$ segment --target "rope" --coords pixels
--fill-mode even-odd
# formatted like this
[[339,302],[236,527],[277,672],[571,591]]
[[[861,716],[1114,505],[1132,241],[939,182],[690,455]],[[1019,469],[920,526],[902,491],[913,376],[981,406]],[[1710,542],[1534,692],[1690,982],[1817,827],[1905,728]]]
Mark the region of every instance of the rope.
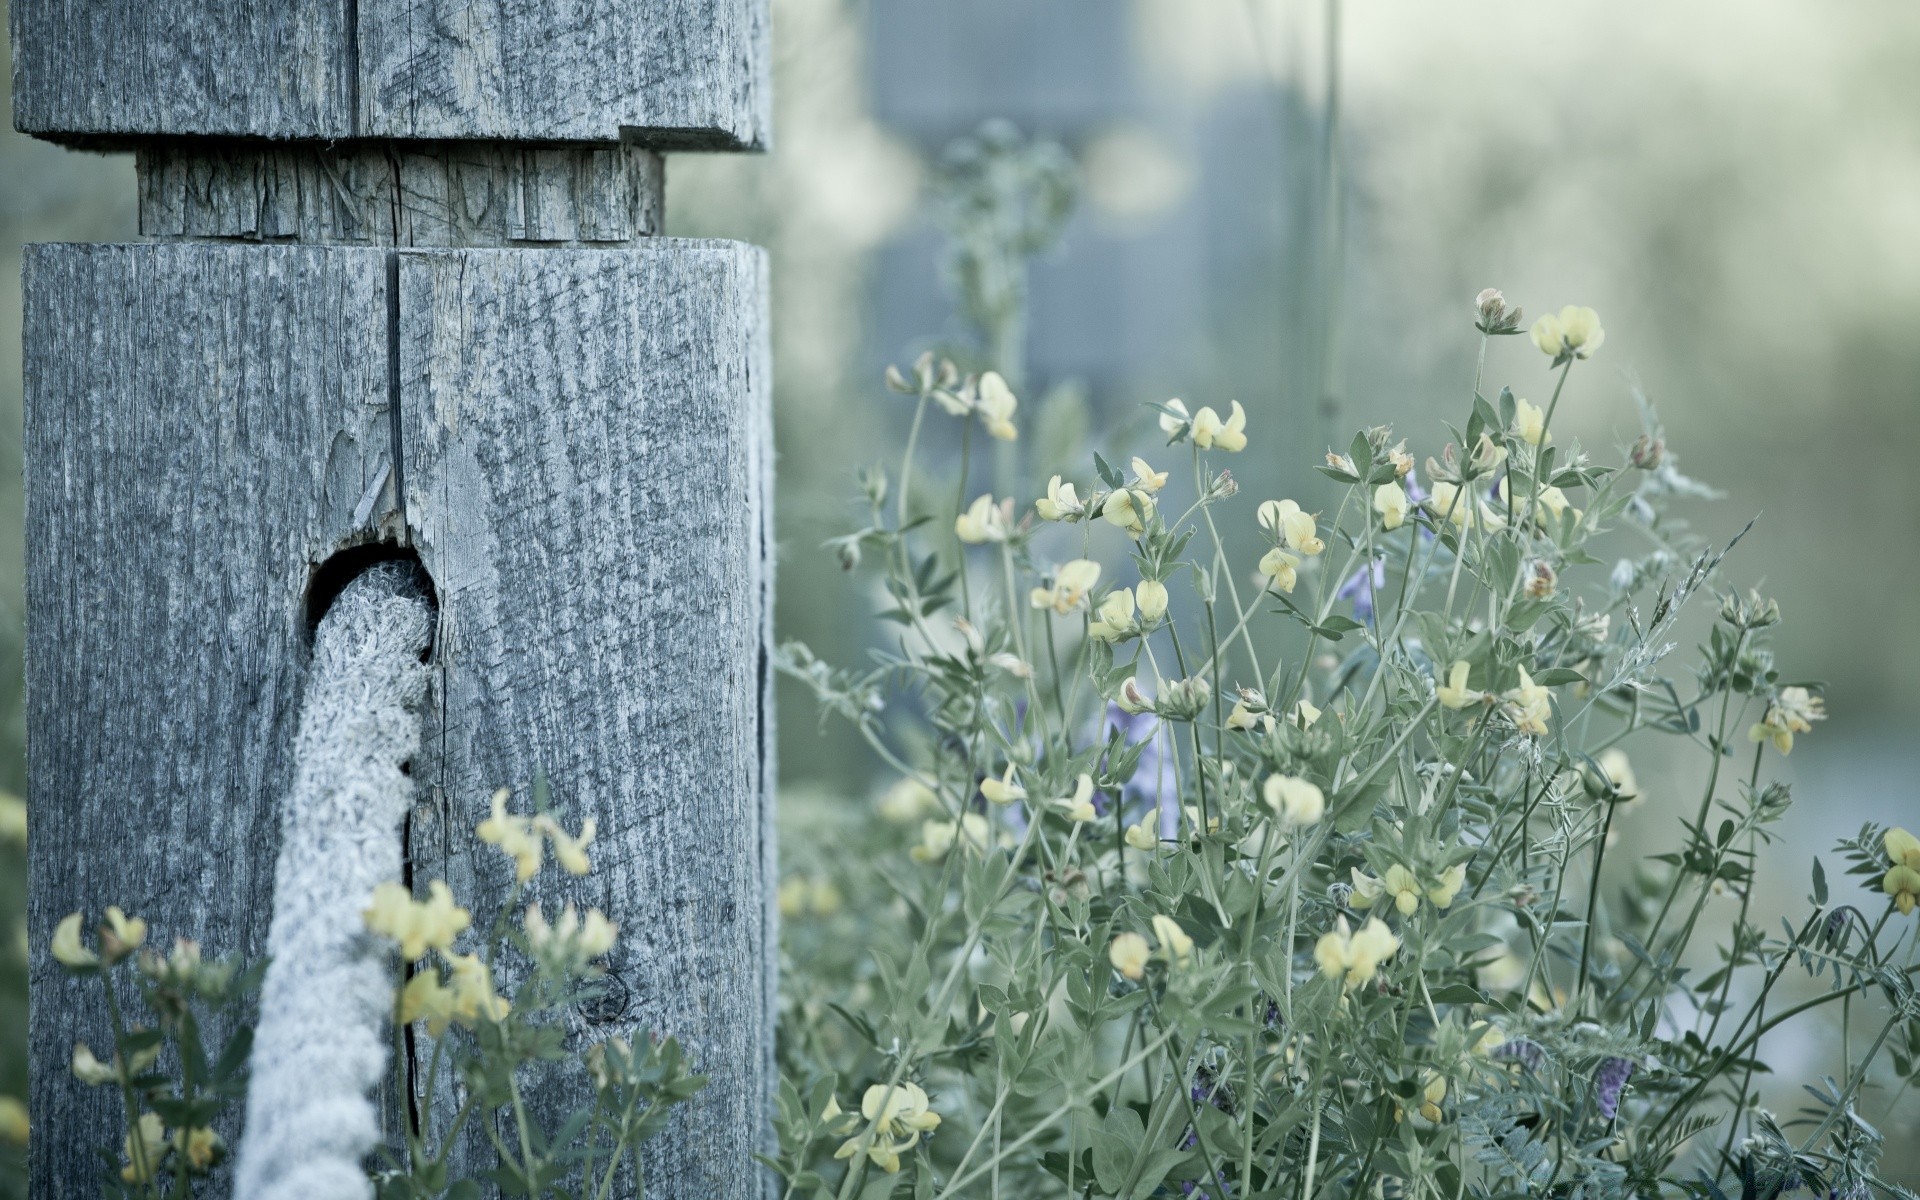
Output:
[[400,824],[412,799],[412,783],[401,769],[420,746],[419,711],[428,679],[422,660],[433,620],[414,565],[380,562],[348,583],[319,623],[297,735],[293,785],[284,809],[261,1010],[253,1047],[245,1129],[236,1167],[237,1200],[368,1200],[373,1191],[362,1164],[379,1139],[379,1120],[368,1095],[387,1069],[384,1030],[394,1001],[389,949],[366,934],[362,914],[377,883],[401,878]]

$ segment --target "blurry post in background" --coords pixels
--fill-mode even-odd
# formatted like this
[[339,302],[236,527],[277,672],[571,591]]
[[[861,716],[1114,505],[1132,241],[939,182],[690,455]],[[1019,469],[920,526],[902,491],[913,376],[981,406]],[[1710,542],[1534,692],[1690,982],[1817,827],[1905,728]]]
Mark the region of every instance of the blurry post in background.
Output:
[[[415,559],[431,575],[439,605],[427,728],[405,848],[415,886],[443,877],[481,908],[511,886],[507,864],[466,850],[496,786],[524,793],[544,775],[561,807],[598,823],[603,892],[573,898],[607,908],[626,929],[609,997],[568,1023],[582,1043],[634,1031],[677,1036],[712,1082],[649,1150],[649,1191],[668,1198],[753,1195],[771,1061],[770,710],[765,697],[770,466],[764,258],[749,245],[660,239],[663,149],[754,150],[768,137],[767,20],[762,0],[471,5],[458,30],[411,3],[340,0],[284,7],[249,0],[15,0],[15,121],[23,131],[78,147],[136,152],[142,243],[37,245],[25,262],[29,799],[35,822],[29,901],[34,1194],[89,1195],[122,1122],[112,1089],[85,1089],[66,1070],[73,1046],[99,1019],[45,952],[59,918],[116,904],[149,920],[158,937],[194,936],[219,953],[261,953],[297,704],[313,621],[354,570],[380,558]],[[568,1097],[532,1096],[530,1103],[566,1112]]]

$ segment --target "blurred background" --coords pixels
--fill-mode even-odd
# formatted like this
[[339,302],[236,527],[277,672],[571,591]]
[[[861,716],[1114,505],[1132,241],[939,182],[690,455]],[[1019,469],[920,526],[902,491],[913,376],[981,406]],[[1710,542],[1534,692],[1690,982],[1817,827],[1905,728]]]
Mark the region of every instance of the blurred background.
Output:
[[[777,151],[761,158],[674,156],[667,170],[670,232],[758,241],[773,257],[781,636],[853,665],[877,634],[823,542],[856,522],[854,469],[897,457],[911,407],[879,386],[881,369],[937,344],[1003,360],[1023,397],[1019,500],[1085,438],[1115,453],[1150,446],[1148,400],[1247,406],[1256,450],[1232,463],[1244,487],[1318,507],[1311,464],[1361,426],[1391,420],[1423,458],[1464,414],[1474,370],[1473,294],[1494,285],[1532,315],[1575,302],[1601,311],[1607,348],[1575,377],[1555,425],[1605,457],[1637,435],[1636,387],[1654,401],[1686,472],[1727,492],[1690,514],[1701,535],[1723,540],[1760,516],[1729,568],[1782,603],[1777,655],[1787,677],[1827,680],[1830,717],[1782,766],[1800,802],[1762,866],[1755,918],[1771,930],[1807,890],[1805,857],[1870,820],[1920,826],[1920,542],[1913,529],[1920,422],[1920,7],[1897,0],[1828,5],[1672,0],[1660,5],[1378,1],[1344,10],[1321,0],[775,0]],[[69,153],[14,135],[8,119],[0,150],[0,790],[22,791],[19,262],[24,242],[134,237],[131,160]],[[1075,183],[1077,203],[1034,260],[1015,316],[984,332],[958,315],[965,219],[953,180],[992,180],[950,147],[994,118],[1018,130],[982,136]],[[782,788],[862,804],[884,782],[873,759],[797,692],[782,696]],[[1646,794],[1629,839],[1663,846],[1693,770],[1649,743],[1634,758]],[[1891,1176],[1920,1175],[1920,1104],[1913,1095],[1864,1103],[1889,1138]],[[1520,337],[1494,344],[1485,390],[1547,391],[1546,361]],[[1810,1080],[1835,1067],[1832,1042],[1816,1037],[1766,1047],[1781,1077]],[[0,999],[0,1088],[19,1093],[18,1003]],[[12,929],[21,884],[11,859],[1,901]]]

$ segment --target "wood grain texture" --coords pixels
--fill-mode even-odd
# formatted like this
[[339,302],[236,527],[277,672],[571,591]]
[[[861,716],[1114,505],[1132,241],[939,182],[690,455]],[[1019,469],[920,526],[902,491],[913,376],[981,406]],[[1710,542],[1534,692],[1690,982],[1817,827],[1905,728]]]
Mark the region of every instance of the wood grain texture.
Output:
[[14,73],[14,119],[19,130],[34,134],[91,138],[146,134],[221,135],[273,138],[331,138],[352,136],[356,88],[349,0],[11,0],[10,11]]
[[199,135],[277,139],[479,139],[512,142],[639,142],[655,148],[732,150],[765,148],[770,115],[767,0],[167,0],[13,0],[15,123],[25,132],[83,142],[138,136]]
[[29,769],[34,845],[30,868],[32,1101],[36,1127],[33,1196],[99,1195],[94,1147],[112,1144],[118,1100],[77,1083],[65,1068],[74,1041],[86,1040],[104,1055],[111,1043],[96,982],[71,980],[45,952],[55,921],[80,908],[96,921],[109,902],[150,919],[155,944],[192,935],[214,952],[261,953],[268,927],[281,796],[286,792],[306,647],[303,602],[310,563],[358,534],[353,515],[385,468],[393,441],[387,374],[386,255],[379,251],[288,247],[56,245],[29,247],[25,262],[25,323]]
[[[579,881],[540,877],[541,898],[551,913],[567,900],[604,909],[622,925],[610,996],[571,1022],[578,1047],[609,1035],[676,1035],[712,1082],[648,1148],[647,1195],[673,1199],[759,1195],[764,1175],[749,1155],[763,1146],[773,1024],[766,640],[769,610],[765,543],[768,397],[764,257],[751,246],[664,240],[632,251],[401,251],[399,365],[407,514],[442,603],[437,645],[444,708],[428,725],[425,773],[431,801],[413,816],[415,879],[449,878],[458,894],[501,894],[510,879],[505,858],[471,838],[494,787],[510,785],[524,810],[534,777],[545,774],[565,824],[596,819],[595,874]],[[535,1103],[549,1118],[578,1104],[583,1094],[545,1092]]]
[[361,135],[373,137],[583,141],[636,140],[656,148],[730,150],[766,148],[770,121],[770,57],[767,0],[360,0]]
[[155,240],[240,240],[400,246],[625,245],[660,232],[664,168],[659,153],[628,144],[557,146],[479,142],[403,142],[283,143],[203,139],[170,139],[143,144],[138,153],[140,233]]

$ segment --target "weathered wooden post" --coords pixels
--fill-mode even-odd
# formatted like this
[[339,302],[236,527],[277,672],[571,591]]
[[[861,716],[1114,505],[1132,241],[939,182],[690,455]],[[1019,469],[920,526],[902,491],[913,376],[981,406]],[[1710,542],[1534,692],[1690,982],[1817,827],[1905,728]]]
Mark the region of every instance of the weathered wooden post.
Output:
[[765,145],[768,103],[766,0],[14,0],[15,117],[23,132],[138,155],[143,244],[35,246],[25,265],[33,1009],[34,1195],[92,1195],[116,1100],[72,1081],[66,1059],[96,1016],[43,950],[60,915],[113,902],[219,950],[261,950],[310,611],[354,557],[416,553],[436,584],[440,614],[418,801],[407,833],[413,873],[479,898],[505,886],[504,864],[472,847],[491,789],[547,776],[571,820],[592,815],[601,830],[584,900],[623,924],[614,1000],[578,1017],[580,1035],[655,1029],[682,1037],[713,1081],[653,1151],[648,1184],[661,1197],[749,1197],[771,1073],[770,786],[767,361],[764,258],[743,244],[659,240],[663,149],[753,150]]

